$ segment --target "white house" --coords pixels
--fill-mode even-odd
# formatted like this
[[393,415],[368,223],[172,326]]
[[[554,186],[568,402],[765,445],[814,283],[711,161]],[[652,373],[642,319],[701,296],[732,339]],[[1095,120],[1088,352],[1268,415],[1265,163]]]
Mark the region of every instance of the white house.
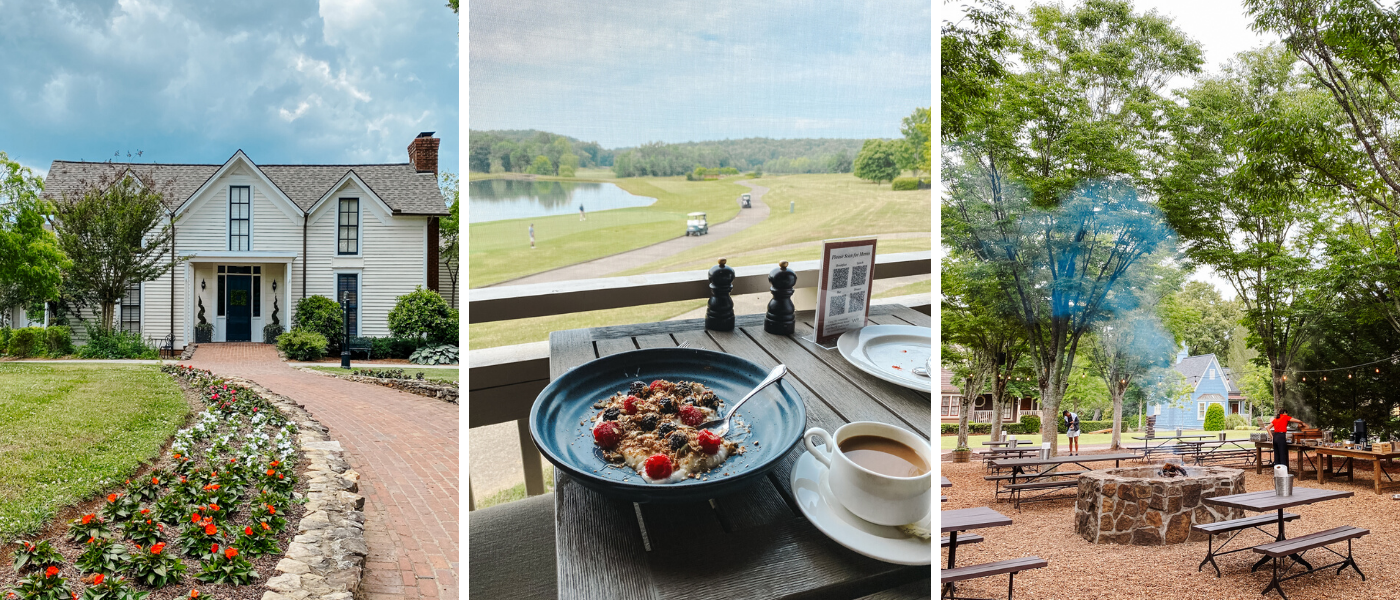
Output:
[[263,325],[277,323],[288,329],[296,300],[313,294],[338,299],[345,290],[356,292],[350,329],[351,335],[389,336],[386,318],[397,297],[422,286],[449,296],[447,270],[440,267],[438,222],[449,211],[437,184],[439,139],[427,131],[410,142],[407,163],[348,165],[259,165],[239,149],[223,164],[146,164],[54,161],[48,174],[45,195],[56,201],[66,194],[79,194],[85,182],[115,170],[149,174],[166,188],[165,202],[175,218],[174,253],[182,259],[172,272],[156,280],[133,285],[117,311],[113,323],[153,340],[172,335],[177,349],[195,340],[196,325],[203,321],[213,324],[213,342],[263,341]]

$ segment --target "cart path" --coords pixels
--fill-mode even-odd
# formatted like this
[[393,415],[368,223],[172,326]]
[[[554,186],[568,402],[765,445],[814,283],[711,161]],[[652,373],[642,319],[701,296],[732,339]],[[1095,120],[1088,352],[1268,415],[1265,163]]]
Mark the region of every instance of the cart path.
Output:
[[766,220],[770,213],[770,208],[761,198],[769,189],[746,180],[736,182],[751,189],[753,208],[741,209],[736,217],[723,223],[711,225],[706,236],[682,236],[638,249],[628,251],[487,286],[521,285],[606,277],[636,268],[724,238]]
[[202,344],[188,364],[220,374],[246,378],[300,403],[344,446],[346,460],[361,476],[359,493],[365,497],[365,540],[369,550],[357,599],[364,600],[453,600],[459,597],[458,405],[380,386],[358,383],[295,369],[280,360],[273,345],[252,343]]

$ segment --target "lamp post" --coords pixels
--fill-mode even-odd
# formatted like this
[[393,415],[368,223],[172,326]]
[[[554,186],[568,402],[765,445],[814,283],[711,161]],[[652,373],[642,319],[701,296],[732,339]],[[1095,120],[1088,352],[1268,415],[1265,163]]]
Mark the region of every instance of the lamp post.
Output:
[[341,348],[341,368],[348,370],[351,368],[350,361],[349,338],[349,326],[351,303],[354,299],[354,292],[347,290],[342,292],[341,302],[344,313],[343,318],[343,340]]

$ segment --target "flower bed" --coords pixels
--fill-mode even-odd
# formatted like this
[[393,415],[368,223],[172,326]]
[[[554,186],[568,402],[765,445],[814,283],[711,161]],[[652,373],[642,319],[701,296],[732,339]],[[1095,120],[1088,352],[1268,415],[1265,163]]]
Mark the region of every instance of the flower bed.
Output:
[[[218,379],[211,372],[170,365],[161,368],[202,399],[205,409],[175,435],[166,453],[151,468],[94,502],[78,507],[79,517],[51,527],[45,540],[21,540],[12,546],[9,564],[0,565],[0,588],[9,600],[111,600],[164,600],[178,597],[255,599],[263,596],[289,559],[284,558],[305,534],[302,514],[311,515],[309,496],[320,473],[305,457],[325,454],[308,441],[304,426],[320,427],[312,421],[299,423],[288,418],[288,406],[237,382]],[[354,584],[358,584],[358,565],[354,565]]]
[[403,369],[390,370],[356,369],[349,373],[341,374],[334,374],[314,369],[302,368],[303,371],[365,383],[375,384],[456,404],[459,403],[459,389],[457,383],[453,382],[403,376]]

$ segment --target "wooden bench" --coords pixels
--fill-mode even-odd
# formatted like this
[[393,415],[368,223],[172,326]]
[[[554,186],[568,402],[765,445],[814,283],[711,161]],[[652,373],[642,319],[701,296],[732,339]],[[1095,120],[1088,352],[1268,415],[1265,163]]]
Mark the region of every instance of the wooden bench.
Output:
[[[1011,493],[1014,507],[1019,511],[1019,505],[1023,502],[1045,501],[1057,499],[1068,496],[1056,496],[1052,494],[1057,490],[1078,487],[1078,479],[1037,481],[1025,483],[1010,484],[1005,487]],[[1025,491],[1044,491],[1044,493],[1034,496],[1029,499],[1022,498]]]
[[995,489],[994,493],[998,496],[1004,493],[1011,493],[1007,490],[1001,490],[1001,482],[1014,479],[1018,479],[1028,483],[1044,478],[1055,476],[1068,476],[1075,477],[1089,471],[1080,470],[1082,471],[1069,471],[1063,472],[1051,471],[1044,473],[1023,473],[1015,475],[992,475],[984,476],[984,480],[995,482]]
[[[1332,567],[1338,567],[1338,574],[1350,565],[1365,582],[1365,576],[1356,564],[1352,551],[1352,540],[1368,534],[1370,530],[1349,526],[1343,526],[1298,537],[1256,546],[1252,550],[1272,559],[1273,573],[1270,583],[1260,594],[1265,596],[1272,589],[1277,591],[1284,600],[1288,599],[1281,587],[1281,582]],[[1291,557],[1298,563],[1301,554],[1307,551],[1320,548],[1326,550],[1343,559],[1339,562],[1318,567],[1310,567],[1301,572],[1281,577],[1279,568],[1281,560]],[[1326,546],[1337,543],[1347,542],[1347,550],[1345,555]],[[1291,564],[1283,570],[1285,574],[1291,568]]]
[[[975,534],[961,534],[958,539],[959,545],[979,543],[985,541],[985,537]],[[946,536],[941,538],[941,547],[946,548],[950,542],[950,538]]]
[[943,586],[943,591],[941,597],[945,600],[962,600],[955,595],[955,584],[960,581],[1004,574],[1009,575],[1007,600],[1012,600],[1014,591],[1014,578],[1017,573],[1027,570],[1046,567],[1049,563],[1043,558],[1033,556],[941,570],[941,582]]
[[[1217,572],[1217,578],[1221,576],[1220,567],[1214,558],[1228,554],[1252,550],[1249,546],[1226,551],[1223,549],[1236,537],[1245,530],[1253,528],[1274,537],[1276,533],[1265,530],[1264,526],[1275,525],[1279,523],[1278,515],[1273,512],[1256,516],[1192,526],[1192,531],[1199,531],[1208,534],[1208,551],[1205,558],[1198,567],[1198,573],[1207,564],[1212,565]],[[1231,533],[1230,537],[1225,540],[1218,549],[1214,546],[1215,535]],[[1300,518],[1298,514],[1284,513],[1283,518],[1284,522],[1292,521]]]

